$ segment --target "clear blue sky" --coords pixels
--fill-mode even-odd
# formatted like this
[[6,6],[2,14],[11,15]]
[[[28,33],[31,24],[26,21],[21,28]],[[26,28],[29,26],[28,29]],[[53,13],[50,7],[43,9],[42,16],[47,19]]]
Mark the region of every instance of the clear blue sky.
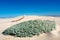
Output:
[[12,16],[25,15],[60,15],[60,0],[0,0],[0,17],[8,17]]

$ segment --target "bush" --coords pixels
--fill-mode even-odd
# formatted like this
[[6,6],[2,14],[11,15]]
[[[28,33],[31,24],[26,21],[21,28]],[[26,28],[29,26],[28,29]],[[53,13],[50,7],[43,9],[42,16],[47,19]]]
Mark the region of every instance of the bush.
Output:
[[55,30],[55,22],[53,21],[45,20],[41,21],[43,20],[30,20],[28,21],[27,21],[14,25],[7,29],[2,33],[5,35],[11,35],[19,37],[32,37],[34,35],[40,35],[38,34],[49,32],[53,30],[54,28]]

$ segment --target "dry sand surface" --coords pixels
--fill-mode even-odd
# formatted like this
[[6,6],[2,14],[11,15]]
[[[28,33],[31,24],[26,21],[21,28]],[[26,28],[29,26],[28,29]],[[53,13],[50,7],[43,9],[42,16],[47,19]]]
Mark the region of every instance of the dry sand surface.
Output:
[[[24,18],[20,20],[19,19],[23,17],[21,15],[20,17],[10,18],[0,19],[0,40],[60,40],[60,17],[56,17],[44,16],[24,16]],[[51,20],[56,22],[56,30],[51,31],[51,33],[45,33],[38,35],[40,36],[27,37],[23,38],[10,36],[6,36],[2,34],[3,31],[9,27],[18,23],[25,21],[31,20],[35,20],[36,19],[47,20]],[[20,21],[15,21],[18,20]],[[16,22],[11,22],[14,21]]]

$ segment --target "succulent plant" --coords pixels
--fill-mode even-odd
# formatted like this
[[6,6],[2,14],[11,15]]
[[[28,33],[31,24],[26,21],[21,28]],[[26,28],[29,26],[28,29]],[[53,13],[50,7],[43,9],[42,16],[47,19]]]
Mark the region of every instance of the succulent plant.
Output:
[[31,20],[27,21],[14,25],[7,29],[2,33],[5,35],[11,35],[19,37],[31,37],[35,35],[40,35],[38,34],[49,32],[53,30],[54,28],[55,30],[55,22],[54,21],[46,20],[42,20],[36,19],[38,20]]

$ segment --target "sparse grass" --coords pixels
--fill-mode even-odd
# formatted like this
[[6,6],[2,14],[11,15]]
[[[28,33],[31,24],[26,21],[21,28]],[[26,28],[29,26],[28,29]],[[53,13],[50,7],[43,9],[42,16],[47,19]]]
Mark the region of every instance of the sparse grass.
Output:
[[27,21],[14,25],[7,29],[2,33],[5,35],[11,35],[19,37],[31,37],[35,35],[37,35],[48,32],[53,31],[51,30],[55,29],[55,22],[54,21],[44,20],[31,20]]

